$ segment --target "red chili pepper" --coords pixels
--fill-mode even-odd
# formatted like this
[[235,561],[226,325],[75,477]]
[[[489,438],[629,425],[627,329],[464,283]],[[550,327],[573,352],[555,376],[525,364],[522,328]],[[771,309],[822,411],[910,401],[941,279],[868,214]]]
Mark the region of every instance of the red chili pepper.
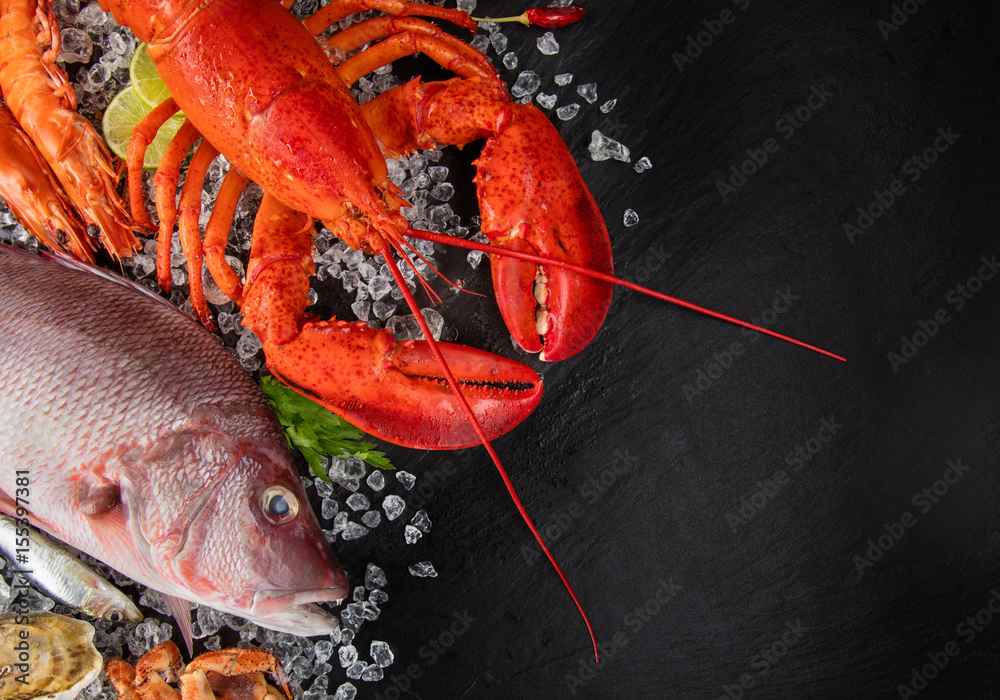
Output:
[[513,17],[499,18],[471,18],[478,23],[487,21],[496,22],[520,22],[526,26],[533,25],[545,28],[557,28],[566,26],[575,22],[582,18],[585,14],[584,7],[558,7],[536,8],[530,9],[521,15]]
[[547,8],[530,9],[526,12],[529,24],[547,28],[557,28],[569,25],[577,21],[583,17],[585,13],[584,7],[549,7]]

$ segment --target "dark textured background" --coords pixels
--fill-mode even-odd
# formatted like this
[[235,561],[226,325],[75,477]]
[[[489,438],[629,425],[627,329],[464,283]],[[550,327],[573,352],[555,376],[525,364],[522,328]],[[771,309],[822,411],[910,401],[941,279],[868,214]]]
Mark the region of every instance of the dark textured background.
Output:
[[[382,684],[358,684],[362,697],[468,698],[896,698],[913,673],[953,642],[958,653],[918,696],[922,698],[1000,698],[997,664],[1000,623],[993,620],[972,637],[960,623],[986,606],[998,581],[997,356],[1000,279],[991,279],[958,311],[947,296],[1000,250],[995,234],[1000,208],[997,125],[1000,12],[992,2],[930,0],[886,39],[878,26],[894,12],[889,2],[589,2],[586,21],[558,32],[561,54],[542,58],[531,45],[541,29],[505,28],[522,66],[540,72],[547,93],[557,72],[576,74],[559,101],[585,104],[579,117],[559,126],[608,221],[619,273],[740,318],[761,317],[782,290],[796,298],[772,327],[849,357],[846,365],[778,341],[748,338],[740,329],[619,290],[600,335],[583,353],[558,365],[544,366],[545,396],[536,413],[495,444],[535,521],[552,535],[552,546],[610,653],[595,669],[584,627],[551,567],[524,554],[533,544],[481,448],[449,454],[393,450],[393,458],[418,475],[453,467],[425,501],[435,527],[421,545],[440,573],[437,579],[412,579],[404,571],[414,551],[390,547],[378,555],[390,575],[390,602],[357,639],[390,638],[397,656]],[[595,128],[651,159],[654,169],[639,175],[623,162],[592,163],[586,149]],[[781,148],[725,202],[716,183],[771,137]],[[907,188],[888,211],[852,243],[843,229],[898,177]],[[680,72],[672,55],[728,7],[737,19]],[[905,161],[932,145],[940,127],[961,136],[915,183],[901,173]],[[860,573],[855,559],[908,511],[916,522],[887,553]],[[897,372],[888,358],[942,308],[950,320]],[[834,94],[790,139],[775,122],[805,102],[814,85]],[[911,499],[943,477],[950,459],[972,468],[925,514]],[[816,436],[825,418],[843,426],[798,472],[785,459]],[[684,392],[734,342],[746,350],[699,395]],[[788,478],[752,517],[737,523],[738,509],[781,469]],[[440,657],[428,644],[448,628],[456,612],[476,619]],[[521,11],[520,3],[480,0],[477,14]],[[389,535],[378,530],[356,547],[340,547],[345,562]],[[583,82],[597,82],[600,99],[589,107],[572,92]],[[768,662],[760,655],[781,640],[790,625],[800,630]],[[406,693],[395,693],[410,662],[421,674]],[[606,470],[614,482],[596,497],[588,481]],[[471,322],[494,315],[491,302],[478,302]],[[664,583],[676,589],[668,603],[651,603]],[[625,208],[639,212],[638,226],[621,225]],[[595,108],[614,96],[619,103],[607,116]],[[648,604],[655,613],[637,623],[634,609]],[[493,344],[509,353],[505,336]]]
[[[1000,256],[994,223],[1000,214],[997,125],[1000,9],[988,0],[739,2],[674,3],[585,0],[586,20],[556,32],[562,51],[546,58],[535,50],[538,28],[504,28],[521,66],[502,75],[511,83],[524,68],[540,73],[544,91],[584,106],[575,120],[557,123],[608,222],[619,275],[734,316],[769,321],[775,329],[849,357],[846,364],[626,291],[617,291],[603,329],[588,349],[556,366],[528,360],[544,374],[545,396],[537,411],[494,445],[593,621],[605,660],[595,666],[583,622],[519,517],[481,447],[446,454],[387,447],[397,465],[420,476],[405,519],[424,506],[434,527],[417,545],[402,544],[401,521],[335,547],[354,586],[362,585],[367,561],[386,568],[390,600],[354,640],[364,659],[371,639],[388,640],[396,656],[382,683],[355,682],[361,698],[901,698],[1000,698],[998,665],[1000,584],[997,452],[999,278],[982,263]],[[486,298],[444,291],[443,315],[458,341],[517,357],[489,293],[485,266],[466,281]],[[654,164],[645,174],[619,161],[593,162],[586,149],[596,128]],[[902,193],[866,232],[850,240],[843,228],[894,184]],[[933,145],[941,129],[961,136],[914,182],[904,163]],[[718,186],[770,139],[777,147],[746,181],[723,198]],[[680,69],[676,58],[725,11],[735,20]],[[443,156],[459,183],[472,177],[472,147]],[[817,92],[828,97],[799,129],[782,120]],[[522,12],[522,0],[480,0],[476,13],[497,16]],[[963,464],[963,475],[933,504],[919,494],[943,486],[949,462]],[[406,567],[425,558],[435,563],[437,579],[412,578]],[[475,206],[471,183],[451,202],[468,220]],[[902,353],[906,339],[926,342],[912,358],[893,367],[889,353]],[[960,307],[956,294],[980,270],[990,275]],[[417,59],[397,62],[396,73],[441,74]],[[574,93],[578,84],[596,82],[600,99],[590,106]],[[332,290],[327,309],[343,314],[351,299]],[[557,89],[553,77],[574,72],[573,84]],[[919,336],[935,317],[944,320],[929,339]],[[627,207],[640,215],[635,227],[621,223]],[[886,551],[862,561],[882,536]],[[344,681],[342,668],[330,674],[331,691]],[[618,105],[605,115],[597,107],[613,97]],[[810,460],[796,462],[796,450],[811,448]],[[894,12],[906,22],[888,31]]]

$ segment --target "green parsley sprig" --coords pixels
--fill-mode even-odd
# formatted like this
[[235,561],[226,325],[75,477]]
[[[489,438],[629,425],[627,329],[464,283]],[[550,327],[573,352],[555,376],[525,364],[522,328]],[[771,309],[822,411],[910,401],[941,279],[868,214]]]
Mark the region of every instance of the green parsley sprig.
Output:
[[374,444],[361,440],[366,435],[362,431],[322,406],[286,387],[269,375],[260,380],[260,387],[271,403],[285,431],[289,443],[301,451],[313,473],[320,479],[332,483],[323,466],[324,456],[351,456],[356,457],[377,468],[389,470],[395,469],[384,453],[376,450]]

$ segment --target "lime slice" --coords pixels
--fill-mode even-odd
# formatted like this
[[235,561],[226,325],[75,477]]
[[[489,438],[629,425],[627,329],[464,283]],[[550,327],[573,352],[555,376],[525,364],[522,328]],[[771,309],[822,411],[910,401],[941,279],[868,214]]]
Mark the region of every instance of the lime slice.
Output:
[[[139,123],[153,108],[142,100],[132,86],[128,86],[112,100],[105,112],[102,125],[104,137],[110,149],[120,158],[126,159],[129,143],[134,129]],[[143,167],[149,169],[158,166],[169,144],[185,120],[183,113],[176,113],[162,125],[155,138],[146,149]]]
[[146,43],[141,43],[133,54],[130,63],[130,80],[140,99],[149,105],[155,107],[170,97],[170,93],[160,77],[148,53]]

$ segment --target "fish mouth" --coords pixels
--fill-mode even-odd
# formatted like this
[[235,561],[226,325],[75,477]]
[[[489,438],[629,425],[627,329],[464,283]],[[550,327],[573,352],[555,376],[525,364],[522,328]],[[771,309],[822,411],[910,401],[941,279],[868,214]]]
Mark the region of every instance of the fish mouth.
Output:
[[339,628],[339,618],[314,604],[328,601],[338,605],[347,595],[347,586],[338,587],[308,590],[304,591],[285,591],[277,590],[255,592],[250,612],[256,623],[268,628],[300,636],[315,636],[328,634]]

